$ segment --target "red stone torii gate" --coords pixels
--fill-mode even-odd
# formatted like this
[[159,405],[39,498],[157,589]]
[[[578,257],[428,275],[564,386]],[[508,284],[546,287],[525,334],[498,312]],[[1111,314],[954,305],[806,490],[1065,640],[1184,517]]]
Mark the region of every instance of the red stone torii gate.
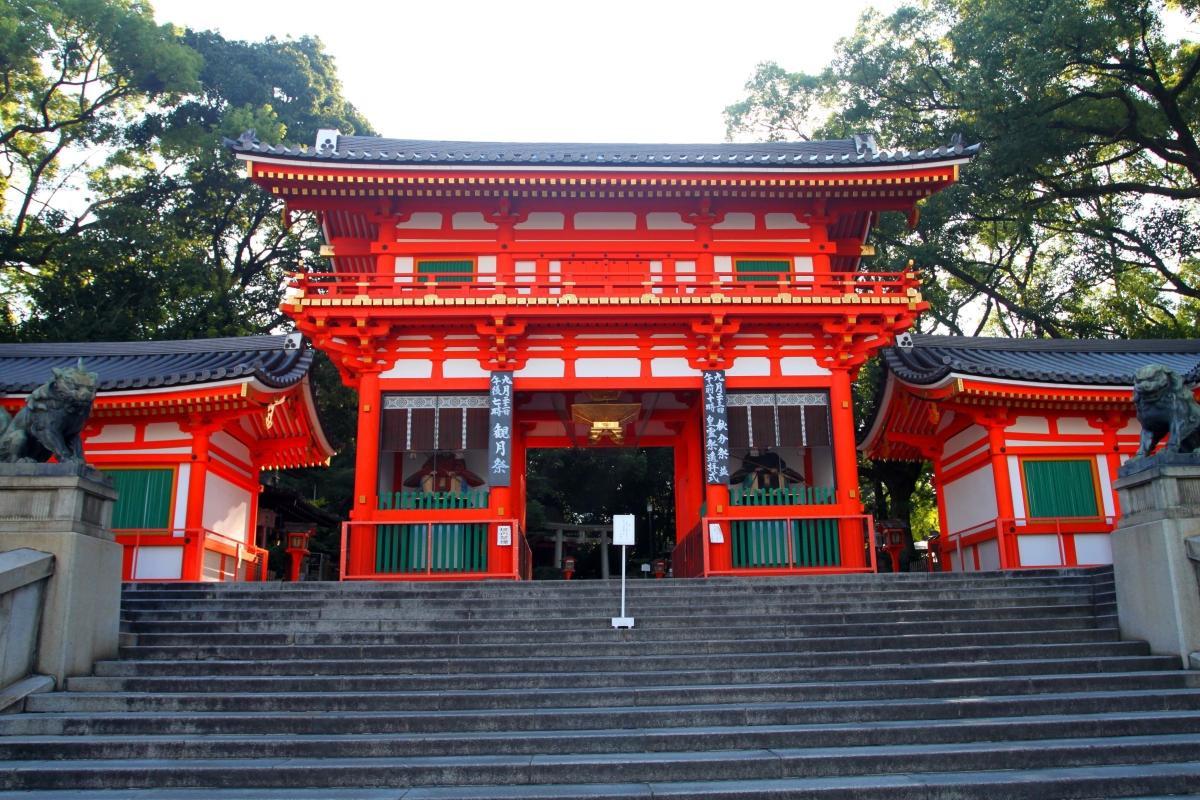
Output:
[[[753,145],[571,145],[428,142],[344,136],[325,130],[314,149],[267,146],[248,136],[230,143],[255,183],[286,201],[286,214],[313,212],[323,227],[332,271],[295,274],[283,308],[360,393],[354,512],[346,532],[344,578],[527,577],[523,540],[525,451],[531,447],[667,445],[675,448],[677,575],[862,571],[870,568],[857,478],[851,384],[860,365],[923,310],[916,272],[861,272],[869,228],[884,210],[914,215],[918,201],[951,184],[975,149],[955,146],[916,152],[879,150],[868,136],[836,141]],[[703,389],[705,375],[723,389],[717,407]],[[504,387],[512,407],[497,417],[496,386]]]

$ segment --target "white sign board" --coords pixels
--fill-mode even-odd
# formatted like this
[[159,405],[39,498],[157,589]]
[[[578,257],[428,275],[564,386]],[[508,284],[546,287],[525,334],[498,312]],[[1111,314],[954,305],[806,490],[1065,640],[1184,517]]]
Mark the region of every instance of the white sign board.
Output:
[[512,542],[512,525],[497,525],[497,546],[511,546]]
[[709,533],[710,543],[716,544],[720,544],[724,543],[724,538],[722,529],[719,523],[709,523]]
[[635,515],[613,515],[613,544],[631,546],[635,545],[634,524]]

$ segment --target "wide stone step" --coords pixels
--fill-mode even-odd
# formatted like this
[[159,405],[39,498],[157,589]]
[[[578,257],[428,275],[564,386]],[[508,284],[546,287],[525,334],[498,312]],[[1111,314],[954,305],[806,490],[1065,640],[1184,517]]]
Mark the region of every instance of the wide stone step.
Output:
[[[429,631],[455,631],[488,630],[499,627],[518,628],[529,631],[553,631],[559,628],[606,624],[619,610],[619,603],[611,606],[574,609],[568,614],[538,614],[535,609],[522,610],[521,614],[492,613],[488,610],[444,616],[405,614],[394,608],[360,609],[345,610],[332,608],[306,615],[282,614],[281,625],[296,619],[342,621],[371,620],[403,621],[408,630]],[[937,620],[937,607],[902,614],[888,609],[874,613],[845,612],[810,614],[788,610],[784,612],[738,608],[735,612],[716,614],[684,608],[673,614],[644,614],[635,606],[628,606],[629,613],[637,619],[637,628],[654,628],[751,626],[808,620],[819,622],[872,622],[886,626],[890,620]],[[978,608],[978,616],[1017,616],[1021,609],[1032,615],[1064,615],[1091,616],[1098,611],[1090,604],[1032,604],[1013,610],[1002,606]],[[263,610],[247,609],[245,613],[231,612],[209,616],[202,612],[180,612],[177,619],[159,619],[155,616],[126,616],[126,621],[141,625],[146,622],[207,621],[263,619]],[[970,619],[970,615],[960,615],[959,619]]]
[[[896,681],[848,681],[795,683],[659,685],[626,687],[550,688],[532,692],[525,690],[414,691],[256,692],[192,693],[57,692],[33,695],[25,702],[28,712],[90,712],[162,710],[177,711],[277,711],[300,708],[307,711],[456,710],[669,705],[687,703],[802,702],[888,699],[896,695]],[[906,684],[903,691],[907,698],[1020,695],[1071,690],[1108,691],[1188,688],[1200,683],[1181,671],[972,678],[947,678]]]
[[754,640],[860,638],[885,633],[890,637],[935,636],[993,633],[1033,637],[1045,632],[1115,628],[1115,618],[1081,616],[1043,617],[1032,619],[987,619],[954,621],[861,623],[847,624],[808,624],[762,625],[749,628],[677,629],[668,636],[663,628],[650,632],[587,628],[545,631],[537,635],[525,630],[435,633],[410,631],[402,621],[338,623],[327,620],[307,627],[297,624],[261,632],[252,630],[211,632],[207,631],[137,632],[136,645],[144,647],[218,646],[229,645],[383,645],[403,642],[415,648],[462,647],[482,648],[512,646],[536,649],[539,654],[577,651],[581,644],[617,652],[621,647],[664,654],[706,646],[709,641],[740,642],[749,647]]
[[[1139,800],[1199,800],[1200,795],[1191,793],[1200,775],[1200,761],[1133,766],[1119,765],[1029,770],[960,772],[900,773],[857,777],[772,779],[756,781],[709,781],[456,787],[311,789],[159,789],[122,791],[121,800],[347,800],[651,800],[656,797],[677,800],[903,800],[1012,800],[1082,800],[1086,798],[1123,798]],[[110,791],[69,790],[31,793],[0,791],[0,800],[117,800]]]
[[[68,691],[131,692],[313,691],[317,692],[350,691],[537,689],[576,687],[631,686],[712,683],[778,683],[783,682],[865,680],[915,681],[929,677],[932,668],[926,665],[894,665],[815,668],[644,671],[636,673],[590,672],[553,673],[537,672],[500,674],[416,675],[322,675],[299,669],[289,672],[282,665],[269,675],[241,675],[225,662],[230,671],[217,674],[212,668],[213,662],[194,663],[192,671],[163,675],[152,674],[151,668],[160,662],[107,662],[109,677],[88,676],[67,679]],[[1177,657],[1152,655],[1114,658],[1025,660],[943,663],[932,669],[940,677],[986,677],[1172,670],[1178,667]]]
[[[128,629],[142,646],[234,644],[249,641],[265,644],[337,644],[344,643],[377,644],[395,641],[397,636],[414,645],[511,643],[515,639],[544,648],[551,643],[566,647],[597,640],[595,627],[535,632],[526,630],[453,632],[412,631],[404,620],[286,621],[274,624],[266,619],[249,622],[134,623]],[[861,622],[817,623],[808,618],[794,624],[764,624],[750,628],[718,629],[722,636],[741,635],[747,638],[782,637],[835,637],[885,631],[892,635],[1010,632],[1030,633],[1047,630],[1084,629],[1115,625],[1115,618],[1081,614],[1069,616],[1040,616],[1025,618],[1018,615],[967,619],[941,618],[923,620],[879,619]],[[671,639],[664,638],[665,629],[656,629],[651,640],[629,645],[670,644],[676,647],[687,647],[697,639],[696,628],[681,629],[671,632]]]
[[1067,692],[988,697],[912,698],[873,701],[769,702],[531,709],[512,709],[498,715],[493,710],[431,711],[351,711],[312,713],[247,711],[213,712],[127,711],[79,713],[30,713],[0,716],[0,735],[62,735],[159,734],[164,735],[289,733],[294,734],[459,732],[510,730],[584,730],[598,727],[631,729],[669,727],[818,724],[881,721],[905,721],[1102,713],[1118,708],[1126,712],[1200,711],[1200,691],[1184,689]]
[[962,770],[991,770],[1001,763],[1006,771],[1116,765],[1139,762],[1190,763],[1200,751],[1200,734],[922,745],[896,745],[843,748],[827,747],[605,754],[290,759],[284,762],[260,759],[156,759],[23,762],[21,769],[0,774],[0,789],[77,788],[242,787],[343,786],[370,787],[558,784],[562,783],[762,780],[887,774],[901,761],[907,773],[936,772],[950,762]]
[[938,720],[817,725],[716,726],[691,728],[597,729],[574,731],[509,731],[439,734],[369,734],[221,736],[105,735],[9,737],[0,740],[0,758],[8,760],[50,759],[55,760],[107,759],[391,757],[514,754],[612,753],[723,750],[747,748],[879,746],[1068,738],[1200,734],[1200,711],[1150,714],[1118,713],[962,720]]
[[926,662],[944,652],[949,658],[973,652],[960,660],[1004,658],[1028,658],[1066,648],[1078,656],[1140,654],[1147,649],[1143,642],[1120,642],[1112,629],[1039,632],[1036,638],[1040,644],[1025,644],[1028,638],[1010,634],[947,634],[942,636],[862,637],[792,639],[764,642],[762,647],[745,646],[739,650],[706,652],[702,647],[691,653],[668,655],[608,655],[576,647],[574,656],[531,654],[532,648],[514,644],[517,654],[509,656],[481,654],[481,648],[504,648],[498,645],[425,646],[385,645],[244,645],[141,647],[122,648],[121,657],[142,660],[261,660],[276,662],[299,660],[352,659],[391,660],[398,668],[390,672],[444,672],[477,671],[484,668],[500,671],[527,670],[534,664],[544,671],[574,670],[586,661],[601,669],[674,669],[699,664],[714,667],[789,665],[788,659],[801,659],[790,665],[805,665],[802,659],[824,657],[824,663],[878,663],[879,654],[896,653],[895,663]]
[[[887,601],[919,600],[928,598],[947,599],[1009,598],[1017,600],[1026,595],[1053,595],[1089,597],[1114,588],[1110,585],[1080,582],[1050,582],[991,587],[972,583],[955,586],[937,583],[924,587],[906,587],[878,585],[872,587],[832,585],[822,588],[789,586],[743,591],[705,587],[687,591],[643,591],[635,581],[626,589],[628,598],[651,604],[679,605],[684,603],[721,605],[784,602],[844,602],[848,600]],[[504,605],[519,607],[554,601],[593,601],[620,597],[619,582],[614,581],[593,591],[570,590],[556,593],[503,591],[471,592],[414,592],[401,589],[361,592],[332,589],[309,591],[266,590],[247,592],[231,589],[207,593],[165,592],[160,594],[126,593],[122,595],[123,603],[129,608],[166,609],[198,601],[219,606],[264,604],[299,607],[328,603],[390,604],[431,608],[457,608],[477,606],[492,600],[502,600]]]

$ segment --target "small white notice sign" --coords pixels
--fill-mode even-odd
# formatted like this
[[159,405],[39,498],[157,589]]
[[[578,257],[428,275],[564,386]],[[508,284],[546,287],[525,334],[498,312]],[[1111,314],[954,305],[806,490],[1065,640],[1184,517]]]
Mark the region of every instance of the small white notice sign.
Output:
[[634,515],[629,514],[625,515],[613,515],[613,544],[618,545],[633,546],[635,543],[635,538]]
[[710,543],[717,544],[724,544],[724,538],[722,529],[719,523],[709,523],[709,531]]
[[511,546],[512,542],[512,525],[497,525],[497,546]]

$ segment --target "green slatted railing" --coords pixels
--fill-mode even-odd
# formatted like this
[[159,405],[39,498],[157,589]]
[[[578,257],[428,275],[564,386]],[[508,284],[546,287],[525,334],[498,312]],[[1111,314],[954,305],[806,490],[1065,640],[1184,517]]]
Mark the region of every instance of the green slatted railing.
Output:
[[730,487],[730,506],[774,506],[797,505],[824,505],[836,503],[834,487],[812,486],[793,486],[781,488],[744,489],[740,487]]
[[446,510],[481,509],[488,508],[489,492],[486,488],[463,492],[443,492],[403,491],[381,494],[379,505],[380,510]]
[[737,282],[772,282],[791,279],[791,263],[786,260],[739,260],[735,260],[735,272]]
[[376,536],[376,572],[382,574],[482,572],[487,571],[488,522],[460,523],[425,523],[378,525]]
[[471,283],[474,279],[474,261],[468,260],[420,260],[417,264],[418,282],[433,281],[437,283]]
[[841,565],[838,523],[836,519],[795,519],[791,520],[735,520],[731,522],[733,568],[800,568],[835,567]]

